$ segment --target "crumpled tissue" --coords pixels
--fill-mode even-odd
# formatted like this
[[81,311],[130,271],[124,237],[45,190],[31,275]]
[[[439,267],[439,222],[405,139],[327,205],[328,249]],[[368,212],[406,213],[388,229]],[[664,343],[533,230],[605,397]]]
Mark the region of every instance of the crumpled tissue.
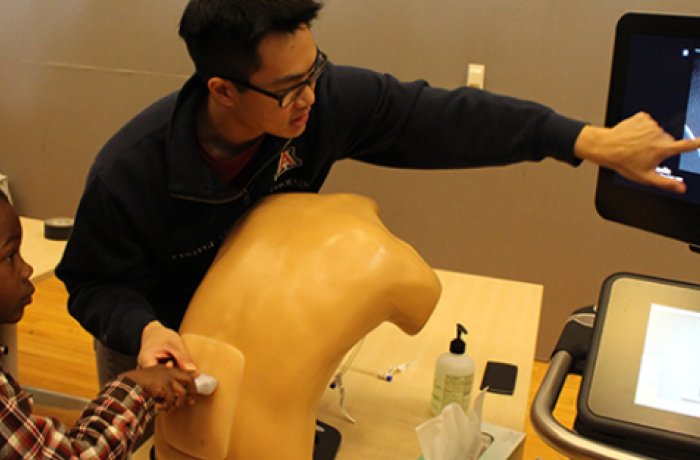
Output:
[[423,423],[416,428],[419,443],[425,460],[477,460],[486,446],[481,435],[481,421],[485,389],[475,399],[468,416],[464,414],[462,407],[456,402],[451,403],[443,408],[441,414]]

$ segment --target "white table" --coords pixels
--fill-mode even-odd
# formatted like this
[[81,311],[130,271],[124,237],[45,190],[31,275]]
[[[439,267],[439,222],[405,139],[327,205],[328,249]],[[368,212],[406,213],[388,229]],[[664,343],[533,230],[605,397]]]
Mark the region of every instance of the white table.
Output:
[[[538,329],[543,287],[538,285],[446,271],[436,270],[443,286],[443,293],[434,313],[423,330],[414,337],[408,336],[391,324],[385,323],[369,334],[343,379],[346,391],[345,408],[356,421],[355,425],[344,417],[338,407],[338,394],[336,390],[327,390],[320,404],[318,418],[340,430],[343,438],[337,460],[372,459],[416,460],[421,454],[414,428],[432,417],[430,406],[435,360],[442,353],[448,351],[449,343],[455,335],[457,322],[463,323],[470,332],[466,337],[467,352],[475,361],[476,369],[473,394],[478,392],[485,365],[488,360],[512,363],[519,367],[514,395],[510,396],[486,393],[483,417],[488,422],[524,432],[530,383]],[[405,362],[416,362],[388,384],[376,377],[378,373]]]

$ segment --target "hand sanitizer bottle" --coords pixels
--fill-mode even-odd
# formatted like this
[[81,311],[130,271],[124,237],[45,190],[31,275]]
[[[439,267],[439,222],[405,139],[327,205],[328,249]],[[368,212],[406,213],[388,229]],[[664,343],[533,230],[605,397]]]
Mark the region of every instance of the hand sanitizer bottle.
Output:
[[452,402],[459,402],[466,415],[468,412],[475,371],[474,361],[466,353],[466,344],[461,338],[462,334],[467,334],[467,329],[461,324],[457,324],[457,337],[450,342],[449,352],[441,354],[436,361],[434,384],[432,396],[432,415],[439,415],[444,407]]

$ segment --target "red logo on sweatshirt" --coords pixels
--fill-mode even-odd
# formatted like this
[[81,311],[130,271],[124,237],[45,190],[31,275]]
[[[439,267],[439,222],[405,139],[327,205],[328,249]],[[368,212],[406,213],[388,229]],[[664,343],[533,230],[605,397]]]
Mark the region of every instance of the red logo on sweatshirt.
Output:
[[274,177],[275,182],[281,175],[290,170],[298,167],[302,165],[302,161],[295,154],[295,147],[289,147],[289,148],[281,152],[276,173]]

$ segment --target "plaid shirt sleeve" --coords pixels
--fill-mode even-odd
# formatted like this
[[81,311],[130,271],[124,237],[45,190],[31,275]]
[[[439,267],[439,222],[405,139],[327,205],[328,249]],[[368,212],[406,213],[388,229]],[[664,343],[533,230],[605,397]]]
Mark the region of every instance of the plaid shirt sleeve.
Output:
[[81,459],[110,460],[125,459],[135,441],[142,433],[145,426],[155,414],[155,406],[151,399],[146,399],[141,388],[128,379],[121,378],[108,384],[94,401],[90,403],[74,426],[68,432],[59,421],[52,418],[32,416],[32,406],[31,395],[24,391],[12,377],[0,370],[0,459],[6,460],[23,459]]

